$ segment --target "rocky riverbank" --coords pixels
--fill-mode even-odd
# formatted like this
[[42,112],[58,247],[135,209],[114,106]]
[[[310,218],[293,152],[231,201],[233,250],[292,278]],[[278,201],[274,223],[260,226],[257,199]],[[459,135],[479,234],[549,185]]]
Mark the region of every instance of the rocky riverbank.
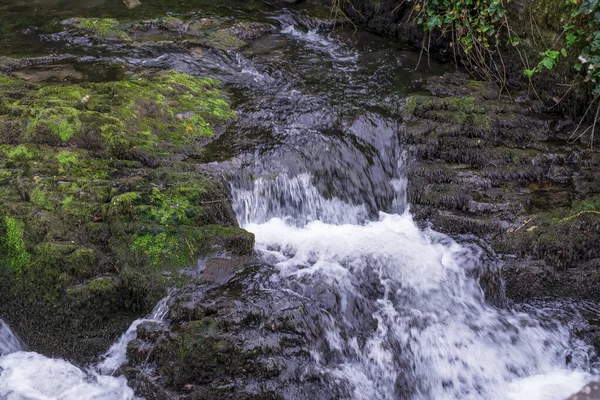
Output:
[[[456,73],[428,79],[427,84],[391,80],[393,92],[382,106],[379,96],[366,97],[367,85],[349,90],[341,82],[347,79],[376,81],[389,68],[407,73],[406,60],[393,55],[389,64],[360,60],[356,48],[348,49],[312,26],[293,26],[290,15],[240,20],[215,13],[148,18],[63,18],[42,35],[47,42],[97,57],[74,55],[0,58],[0,96],[0,257],[8,261],[0,276],[0,313],[33,350],[86,364],[106,350],[133,319],[143,316],[172,288],[166,321],[142,322],[127,350],[127,363],[116,372],[125,374],[132,388],[147,399],[301,399],[314,392],[314,399],[349,398],[360,390],[408,396],[447,384],[431,380],[413,365],[413,352],[434,350],[437,343],[404,342],[406,331],[394,336],[396,326],[445,328],[431,321],[445,318],[443,306],[426,303],[431,298],[392,273],[399,266],[379,260],[377,249],[358,254],[381,271],[354,266],[355,260],[311,251],[298,267],[297,278],[282,275],[276,268],[255,259],[254,235],[238,228],[226,179],[219,172],[256,164],[246,170],[249,187],[258,179],[276,177],[287,186],[264,207],[276,210],[292,197],[313,213],[302,217],[318,220],[322,208],[343,206],[335,197],[369,205],[370,216],[398,201],[404,176],[396,176],[402,150],[406,150],[408,197],[415,220],[463,240],[474,238],[503,257],[507,293],[512,301],[526,301],[542,296],[599,300],[598,285],[600,186],[600,156],[584,142],[567,140],[574,122],[546,112],[544,105],[517,91],[499,96],[499,88]],[[201,68],[250,80],[237,96],[251,105],[245,109],[246,125],[236,126],[231,97],[218,80],[171,71],[166,65],[196,72]],[[504,311],[488,310],[475,292],[471,309],[456,299],[462,318],[488,311],[497,331],[506,328],[494,319]],[[427,252],[436,245],[451,248],[450,239],[431,238],[397,215]],[[274,21],[285,22],[288,32],[255,45],[246,60],[239,49],[252,46],[252,41],[277,31]],[[277,261],[293,259],[292,245],[262,249]],[[402,320],[380,308],[384,298],[404,313],[428,317]],[[481,274],[480,283],[494,296],[502,292],[497,276]],[[344,368],[369,375],[374,387],[359,387]],[[318,275],[321,261],[339,268],[329,275]],[[313,74],[305,72],[323,58],[329,64]],[[276,63],[252,63],[267,53]],[[446,272],[435,259],[422,265]],[[322,90],[323,76],[337,83]],[[256,156],[273,158],[270,164],[257,162]],[[401,101],[408,84],[415,93]],[[447,342],[440,352],[461,347]],[[468,325],[460,333],[487,327]],[[406,254],[387,251],[390,260]],[[203,161],[224,161],[219,165],[203,165]],[[487,298],[503,308],[503,299]],[[421,282],[424,274],[416,270],[415,279]],[[380,371],[392,372],[379,382]],[[380,363],[373,355],[391,357]],[[354,233],[365,228],[356,221]],[[401,307],[415,300],[414,309]],[[274,92],[259,98],[261,90]],[[305,45],[310,51],[294,53]]]
[[209,176],[195,160],[203,143],[235,117],[217,81],[170,72],[160,72],[147,75],[134,75],[122,81],[78,84],[34,84],[0,75],[1,238],[0,253],[6,262],[1,281],[2,290],[1,313],[31,347],[49,354],[85,362],[102,352],[135,318],[148,312],[166,292],[166,287],[179,281],[179,269],[193,265],[199,257],[220,252],[251,254],[253,236],[239,229],[229,202],[227,185],[217,176]]
[[550,296],[600,300],[599,264],[600,254],[600,153],[589,149],[588,144],[568,140],[575,125],[561,116],[545,113],[542,105],[517,94],[498,97],[498,89],[494,85],[469,80],[467,76],[459,73],[429,80],[426,94],[409,97],[404,110],[406,116],[403,134],[412,157],[408,174],[409,184],[408,197],[417,219],[431,222],[436,229],[455,235],[474,234],[484,239],[495,251],[505,255],[503,272],[508,298],[519,301],[535,297]]

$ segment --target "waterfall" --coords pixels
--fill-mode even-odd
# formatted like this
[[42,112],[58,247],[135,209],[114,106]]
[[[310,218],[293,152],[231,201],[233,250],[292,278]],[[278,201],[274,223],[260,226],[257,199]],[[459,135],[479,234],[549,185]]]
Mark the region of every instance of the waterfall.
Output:
[[[243,227],[256,235],[256,248],[265,260],[278,268],[277,284],[289,288],[304,296],[309,296],[313,287],[325,285],[336,297],[336,307],[323,300],[323,324],[327,331],[324,347],[315,349],[313,357],[325,375],[343,382],[355,399],[460,399],[563,400],[593,378],[588,361],[593,349],[571,335],[566,327],[558,323],[548,324],[524,313],[499,309],[487,304],[474,272],[483,267],[482,251],[474,247],[466,247],[446,236],[431,230],[419,230],[408,211],[401,214],[380,213],[377,220],[363,221],[360,205],[347,204],[337,199],[323,199],[307,175],[292,177],[282,175],[267,182],[259,177],[250,190],[233,189],[235,208]],[[406,209],[402,180],[389,183],[398,190],[397,209]]]

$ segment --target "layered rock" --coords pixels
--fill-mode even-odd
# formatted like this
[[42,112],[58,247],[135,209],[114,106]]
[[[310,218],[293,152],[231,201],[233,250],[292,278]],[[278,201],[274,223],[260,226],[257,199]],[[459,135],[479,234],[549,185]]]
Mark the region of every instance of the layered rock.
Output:
[[598,265],[600,257],[600,153],[589,149],[588,144],[569,140],[574,124],[541,112],[542,106],[518,96],[498,95],[498,89],[492,85],[470,80],[463,74],[451,74],[428,81],[427,94],[409,97],[404,110],[405,118],[404,135],[410,154],[408,198],[417,219],[432,222],[436,229],[455,235],[474,234],[486,240],[498,252],[504,254],[506,287],[508,296],[515,301],[541,296],[553,296],[600,300]]

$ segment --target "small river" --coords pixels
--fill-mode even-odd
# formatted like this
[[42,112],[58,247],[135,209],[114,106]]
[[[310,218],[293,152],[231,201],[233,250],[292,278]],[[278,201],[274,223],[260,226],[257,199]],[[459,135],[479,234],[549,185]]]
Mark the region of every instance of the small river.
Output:
[[[232,96],[238,120],[206,147],[203,161],[231,176],[233,203],[240,225],[256,235],[256,252],[276,270],[261,285],[287,291],[288,296],[311,299],[320,331],[314,335],[309,361],[333,387],[328,395],[306,393],[304,398],[451,400],[562,400],[600,375],[595,350],[573,334],[573,327],[583,324],[585,310],[599,311],[593,304],[550,301],[501,309],[488,303],[477,278],[481,269],[496,271],[502,265],[484,244],[470,238],[452,238],[429,229],[422,230],[414,223],[406,197],[405,165],[408,161],[401,139],[402,110],[405,97],[420,90],[427,77],[452,70],[453,66],[432,60],[417,67],[419,52],[403,44],[308,17],[303,9],[273,11],[252,6],[225,5],[219,12],[270,23],[277,29],[240,50],[205,49],[201,55],[173,45],[170,49],[148,47],[99,49],[89,42],[62,34],[41,37],[28,33],[16,39],[36,44],[28,51],[42,54],[47,47],[55,54],[68,48],[69,62],[93,64],[119,62],[132,68],[157,69],[171,68],[184,73],[220,78]],[[125,378],[112,375],[125,361],[125,346],[135,335],[136,322],[96,365],[83,369],[27,350],[5,324],[0,327],[0,397],[12,400],[134,399]],[[166,317],[165,299],[147,319],[160,320]],[[22,47],[3,45],[4,52],[17,54]]]

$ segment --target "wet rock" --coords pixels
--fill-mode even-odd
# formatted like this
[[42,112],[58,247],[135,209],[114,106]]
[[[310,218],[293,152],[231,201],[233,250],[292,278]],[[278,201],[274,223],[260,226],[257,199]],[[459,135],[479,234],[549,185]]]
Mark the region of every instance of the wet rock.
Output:
[[[0,275],[0,311],[33,350],[85,363],[103,351],[136,318],[147,313],[164,294],[167,287],[180,279],[179,270],[196,266],[197,258],[220,254],[243,257],[253,253],[254,236],[238,228],[230,203],[228,186],[221,177],[209,174],[204,167],[187,158],[189,154],[212,136],[214,127],[226,123],[234,117],[216,81],[168,72],[128,80],[94,83],[31,83],[0,74],[0,257],[9,266]],[[178,119],[175,114],[186,114],[188,118]]]
[[183,290],[172,297],[169,321],[166,325],[152,324],[139,327],[138,339],[130,343],[128,350],[128,363],[122,368],[137,393],[147,398],[166,399],[218,398],[229,399],[303,399],[309,390],[315,399],[339,398],[344,392],[320,374],[309,353],[309,344],[322,341],[322,327],[316,326],[313,314],[320,312],[309,298],[296,296],[269,286],[269,277],[272,272],[268,266],[253,265],[251,261],[231,261],[231,268],[239,271],[234,277]]
[[237,23],[235,25],[228,29],[231,34],[236,37],[243,40],[250,40],[257,39],[265,35],[265,34],[274,33],[276,30],[274,26],[267,24],[255,22],[243,22]]
[[592,382],[587,385],[579,392],[571,396],[566,400],[596,400],[600,399],[600,383],[596,382]]
[[507,98],[490,99],[485,94],[495,89],[491,84],[471,81],[465,74],[449,74],[442,77],[431,79],[426,86],[431,95],[417,95],[408,99],[404,108],[405,122],[402,134],[409,148],[408,179],[408,199],[417,220],[430,222],[439,230],[451,234],[475,234],[491,243],[495,251],[507,255],[503,273],[509,298],[520,301],[539,296],[560,296],[600,300],[598,271],[588,264],[600,256],[600,189],[595,183],[600,175],[599,154],[567,141],[568,131],[556,130],[562,127],[542,113],[539,104],[523,101],[516,103]]
[[66,26],[71,26],[75,28],[91,34],[101,39],[116,40],[130,40],[129,36],[121,29],[117,20],[112,18],[73,18],[62,21],[62,24]]

